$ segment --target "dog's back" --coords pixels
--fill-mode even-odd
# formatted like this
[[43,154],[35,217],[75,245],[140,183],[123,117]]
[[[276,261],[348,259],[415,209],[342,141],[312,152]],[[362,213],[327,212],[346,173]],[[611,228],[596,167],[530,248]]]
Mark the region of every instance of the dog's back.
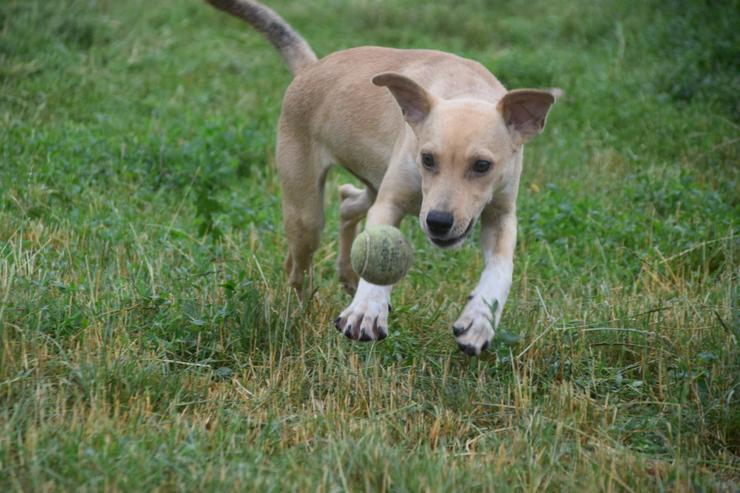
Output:
[[[281,125],[290,125],[292,132],[308,132],[313,140],[323,143],[333,158],[375,189],[379,186],[393,150],[393,146],[405,124],[400,109],[389,91],[372,83],[373,77],[379,73],[394,72],[403,74],[417,81],[438,97],[447,99],[478,98],[494,103],[505,94],[505,89],[491,73],[476,62],[444,52],[432,50],[409,50],[367,46],[344,50],[330,54],[299,72],[286,91],[281,116]],[[434,77],[442,70],[455,72],[455,79]]]

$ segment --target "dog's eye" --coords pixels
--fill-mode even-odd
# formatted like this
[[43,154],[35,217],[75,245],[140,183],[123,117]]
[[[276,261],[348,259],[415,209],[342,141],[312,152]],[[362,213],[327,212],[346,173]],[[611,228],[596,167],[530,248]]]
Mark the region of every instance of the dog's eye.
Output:
[[482,174],[487,172],[491,169],[492,165],[493,164],[489,161],[483,160],[479,160],[474,163],[472,170],[476,173]]
[[436,164],[434,158],[431,154],[424,153],[421,157],[421,161],[424,168],[428,170],[434,170],[436,166]]

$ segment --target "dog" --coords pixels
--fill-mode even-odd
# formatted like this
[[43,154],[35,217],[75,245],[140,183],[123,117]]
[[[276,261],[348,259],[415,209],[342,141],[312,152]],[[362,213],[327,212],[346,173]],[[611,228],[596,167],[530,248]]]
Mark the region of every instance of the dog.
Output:
[[292,286],[301,291],[324,225],[324,182],[331,164],[340,164],[364,184],[364,190],[347,184],[340,187],[340,224],[337,266],[341,283],[355,295],[351,303],[335,320],[336,329],[356,341],[382,340],[387,336],[392,286],[374,285],[358,278],[351,268],[350,252],[360,221],[366,217],[366,227],[382,224],[398,226],[405,214],[417,214],[422,229],[431,243],[444,250],[460,246],[480,217],[480,241],[485,267],[459,318],[451,326],[460,350],[471,356],[481,354],[490,344],[510,290],[517,230],[516,203],[523,158],[523,145],[543,131],[550,108],[563,91],[523,89],[508,91],[482,64],[448,53],[430,50],[409,50],[367,46],[338,51],[319,60],[307,42],[273,10],[252,0],[207,0],[210,4],[251,24],[277,49],[295,77],[285,92],[278,128],[276,160],[283,195],[282,207],[288,250],[285,266]]

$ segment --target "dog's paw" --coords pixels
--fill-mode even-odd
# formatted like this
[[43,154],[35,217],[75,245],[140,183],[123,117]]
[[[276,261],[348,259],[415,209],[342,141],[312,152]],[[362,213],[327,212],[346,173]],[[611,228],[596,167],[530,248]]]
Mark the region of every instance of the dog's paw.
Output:
[[476,356],[487,349],[491,342],[495,334],[492,322],[493,317],[492,308],[481,297],[473,297],[468,303],[459,319],[453,324],[452,329],[460,350],[470,356]]
[[335,320],[335,328],[349,338],[358,341],[370,341],[386,339],[388,333],[388,315],[390,310],[389,299],[389,291],[387,287],[377,286],[361,281],[356,294],[352,302]]

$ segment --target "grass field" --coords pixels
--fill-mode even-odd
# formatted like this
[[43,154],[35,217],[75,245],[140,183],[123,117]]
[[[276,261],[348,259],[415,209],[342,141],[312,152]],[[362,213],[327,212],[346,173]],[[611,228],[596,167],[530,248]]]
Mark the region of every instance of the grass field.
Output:
[[478,359],[459,353],[450,329],[481,266],[474,239],[452,254],[431,248],[412,219],[402,225],[418,251],[412,273],[394,291],[390,336],[380,344],[353,344],[335,332],[331,321],[350,300],[338,287],[334,266],[337,238],[337,186],[351,179],[337,170],[329,178],[327,227],[315,264],[315,296],[301,308],[281,272],[285,249],[274,160],[274,131],[289,73],[271,47],[251,29],[198,1],[3,0],[0,9],[0,491],[346,491],[737,491],[740,486],[740,321],[737,303],[740,44],[738,2],[561,0],[425,2],[406,0],[277,0],[270,3],[306,37],[319,55],[362,44],[445,49],[483,62],[508,88],[562,86],[568,96],[553,108],[546,131],[527,148],[519,206],[520,227],[513,288],[500,326],[523,337],[518,346],[497,346]]

